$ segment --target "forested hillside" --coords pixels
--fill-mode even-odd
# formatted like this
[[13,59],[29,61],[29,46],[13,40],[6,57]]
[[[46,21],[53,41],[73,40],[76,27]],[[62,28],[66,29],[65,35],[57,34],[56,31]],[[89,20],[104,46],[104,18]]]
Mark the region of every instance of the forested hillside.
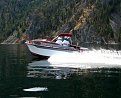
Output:
[[32,39],[40,37],[42,38],[44,37],[53,36],[58,33],[63,32],[72,32],[74,36],[73,38],[76,42],[78,41],[79,43],[86,42],[97,43],[106,42],[104,43],[111,42],[121,42],[121,1],[119,0],[1,0],[0,5],[0,40],[1,42],[9,37],[14,35],[15,38],[19,40],[18,42],[21,40],[27,39],[28,35]]

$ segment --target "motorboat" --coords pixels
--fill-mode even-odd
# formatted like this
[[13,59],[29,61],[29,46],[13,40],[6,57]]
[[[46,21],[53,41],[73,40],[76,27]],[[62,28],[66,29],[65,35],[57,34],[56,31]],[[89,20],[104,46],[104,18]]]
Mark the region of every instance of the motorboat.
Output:
[[[32,54],[47,58],[51,56],[56,54],[57,55],[65,53],[69,54],[75,52],[80,52],[80,48],[81,47],[77,45],[73,45],[72,43],[72,39],[71,41],[72,34],[70,33],[61,33],[59,34],[54,38],[52,40],[46,39],[39,39],[29,40],[25,42],[28,47],[28,48]],[[68,46],[64,46],[63,44],[59,45],[61,44],[56,43],[57,39],[60,38],[60,36],[63,41],[65,37],[68,38],[68,39],[70,43],[70,45]],[[81,49],[81,50],[85,50],[83,49]]]

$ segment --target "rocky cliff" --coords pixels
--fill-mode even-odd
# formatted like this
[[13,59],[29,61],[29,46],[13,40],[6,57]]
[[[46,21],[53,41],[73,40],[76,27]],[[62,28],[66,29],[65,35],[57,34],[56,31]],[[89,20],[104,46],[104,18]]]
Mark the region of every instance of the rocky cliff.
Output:
[[[74,36],[73,35],[73,39],[75,42],[84,43],[104,43],[121,42],[121,1],[119,0],[67,0],[42,0],[44,1],[36,0],[14,0],[6,1],[2,0],[1,4],[2,2],[7,7],[3,7],[0,11],[1,20],[0,25],[0,35],[1,35],[0,39],[2,40],[7,38],[7,36],[10,40],[10,35],[11,37],[16,30],[17,38],[20,40],[27,39],[27,36],[31,36],[30,38],[32,39],[40,37],[48,37],[56,35],[57,33],[66,32],[72,32]],[[0,8],[4,5],[0,4]],[[13,41],[16,42],[20,42],[18,41]]]

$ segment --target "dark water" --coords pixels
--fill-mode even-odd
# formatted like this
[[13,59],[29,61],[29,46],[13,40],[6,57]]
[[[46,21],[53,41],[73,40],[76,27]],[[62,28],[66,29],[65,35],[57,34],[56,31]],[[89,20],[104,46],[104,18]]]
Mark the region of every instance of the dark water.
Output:
[[[37,98],[121,98],[121,69],[119,68],[112,68],[90,69],[86,69],[66,68],[60,68],[49,66],[50,64],[48,61],[44,60],[37,61],[35,58],[33,62],[33,58],[32,56],[29,52],[25,45],[0,45],[0,98],[22,98],[26,97]],[[45,87],[49,90],[45,91],[32,91],[30,92],[24,91],[24,89],[33,88],[35,87]]]

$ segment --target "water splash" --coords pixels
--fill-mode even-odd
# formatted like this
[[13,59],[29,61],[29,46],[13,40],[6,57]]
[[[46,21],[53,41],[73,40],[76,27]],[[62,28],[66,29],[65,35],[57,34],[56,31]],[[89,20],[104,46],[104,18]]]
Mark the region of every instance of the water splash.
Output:
[[85,51],[78,53],[66,54],[54,55],[49,58],[48,61],[49,63],[50,61],[51,65],[59,67],[67,67],[82,68],[96,68],[109,67],[107,68],[112,67],[120,67],[121,69],[121,51],[111,50],[102,49],[98,50],[92,49],[94,50]]

